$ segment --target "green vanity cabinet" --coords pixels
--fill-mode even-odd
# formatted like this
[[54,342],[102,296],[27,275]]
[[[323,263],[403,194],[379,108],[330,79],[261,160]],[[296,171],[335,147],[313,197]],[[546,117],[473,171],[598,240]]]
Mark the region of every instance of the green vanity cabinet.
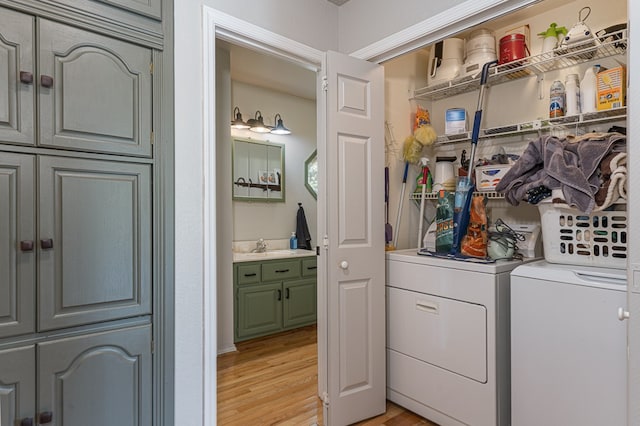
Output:
[[234,263],[234,298],[235,342],[241,341],[315,323],[317,315],[316,270],[316,256],[293,258]]

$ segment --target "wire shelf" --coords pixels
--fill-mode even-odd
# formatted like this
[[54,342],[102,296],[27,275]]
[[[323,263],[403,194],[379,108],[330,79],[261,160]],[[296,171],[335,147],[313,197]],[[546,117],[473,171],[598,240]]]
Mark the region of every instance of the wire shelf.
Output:
[[[585,124],[595,124],[627,119],[627,107],[621,107],[612,109],[550,119],[536,120],[515,124],[509,124],[502,126],[484,129],[481,129],[479,137],[480,140],[484,139],[517,135],[538,132],[551,129],[560,126],[573,126]],[[437,145],[448,144],[462,142],[467,142],[471,140],[471,132],[451,135],[439,135],[435,143]]]
[[[626,29],[611,34],[606,37],[587,40],[573,45],[568,48],[558,48],[553,51],[531,56],[515,61],[490,68],[487,86],[497,85],[506,82],[573,66],[582,63],[626,53],[628,43]],[[480,73],[476,75],[469,75],[446,82],[414,90],[413,99],[424,100],[437,100],[477,90],[480,84]]]
[[[484,195],[488,199],[504,199],[504,195],[500,193],[492,191],[477,191],[472,194],[477,195]],[[438,192],[425,193],[425,200],[438,200]],[[412,193],[410,198],[413,200],[421,200],[421,193],[419,192],[417,193]]]

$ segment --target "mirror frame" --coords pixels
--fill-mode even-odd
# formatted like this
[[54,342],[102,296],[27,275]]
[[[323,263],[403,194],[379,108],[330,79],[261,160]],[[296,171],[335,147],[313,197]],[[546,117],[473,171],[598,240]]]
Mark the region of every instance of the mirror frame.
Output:
[[[237,201],[266,202],[285,202],[285,176],[284,172],[285,158],[285,147],[283,144],[273,143],[267,140],[246,139],[235,137],[232,140],[232,200]],[[280,148],[280,155],[279,168],[280,178],[279,183],[254,183],[252,178],[248,177],[235,177],[238,168],[237,161],[237,143],[261,145],[265,147],[265,150],[270,147]],[[261,197],[248,195],[247,196],[238,194],[238,189],[243,187],[258,188],[267,192],[265,197]],[[248,176],[253,176],[257,179],[261,179],[260,174],[260,170],[248,170]],[[273,193],[279,193],[280,196],[269,197]],[[278,168],[272,167],[275,173],[277,173]],[[267,182],[271,176],[265,176]],[[271,170],[264,170],[268,173]]]
[[[305,174],[305,186],[315,199],[317,200],[318,183],[317,176],[318,172],[317,149],[306,159],[304,168]],[[313,179],[310,179],[310,176],[313,176]]]

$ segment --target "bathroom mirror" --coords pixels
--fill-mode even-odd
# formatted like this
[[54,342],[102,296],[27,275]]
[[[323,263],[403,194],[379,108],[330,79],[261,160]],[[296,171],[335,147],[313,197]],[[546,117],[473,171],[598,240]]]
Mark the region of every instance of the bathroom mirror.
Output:
[[317,150],[314,151],[305,162],[305,186],[313,196],[317,200],[318,182],[318,169],[317,154]]
[[234,139],[232,152],[233,160],[232,166],[233,186],[233,200],[244,201],[285,202],[284,169],[284,145],[254,140]]

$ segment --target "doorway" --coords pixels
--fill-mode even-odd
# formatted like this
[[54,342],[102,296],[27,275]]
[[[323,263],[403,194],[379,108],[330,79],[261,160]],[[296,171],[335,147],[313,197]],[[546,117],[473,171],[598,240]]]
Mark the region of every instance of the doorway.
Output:
[[[260,238],[266,241],[269,249],[286,240],[294,229],[298,203],[303,204],[312,239],[312,246],[317,245],[317,205],[315,197],[305,185],[305,161],[315,153],[317,144],[316,107],[316,73],[294,63],[222,40],[216,39],[217,79],[223,78],[217,84],[216,108],[222,110],[222,114],[217,112],[216,150],[218,155],[216,165],[218,193],[216,201],[218,214],[225,212],[218,222],[223,224],[218,230],[216,244],[219,250],[218,261],[218,280],[217,351],[218,355],[246,347],[247,340],[241,345],[234,345],[234,296],[232,287],[227,284],[233,279],[232,260],[224,260],[229,247],[248,247]],[[231,143],[235,139],[273,142],[282,145],[285,153],[283,170],[285,178],[286,195],[284,202],[233,201],[230,190],[233,185],[230,165],[232,156]],[[260,112],[266,125],[274,125],[274,114],[279,113],[293,134],[279,136],[229,128],[229,111],[233,111],[237,106],[245,122]],[[317,375],[317,360],[312,367]],[[220,279],[220,275],[226,275],[227,279]]]

